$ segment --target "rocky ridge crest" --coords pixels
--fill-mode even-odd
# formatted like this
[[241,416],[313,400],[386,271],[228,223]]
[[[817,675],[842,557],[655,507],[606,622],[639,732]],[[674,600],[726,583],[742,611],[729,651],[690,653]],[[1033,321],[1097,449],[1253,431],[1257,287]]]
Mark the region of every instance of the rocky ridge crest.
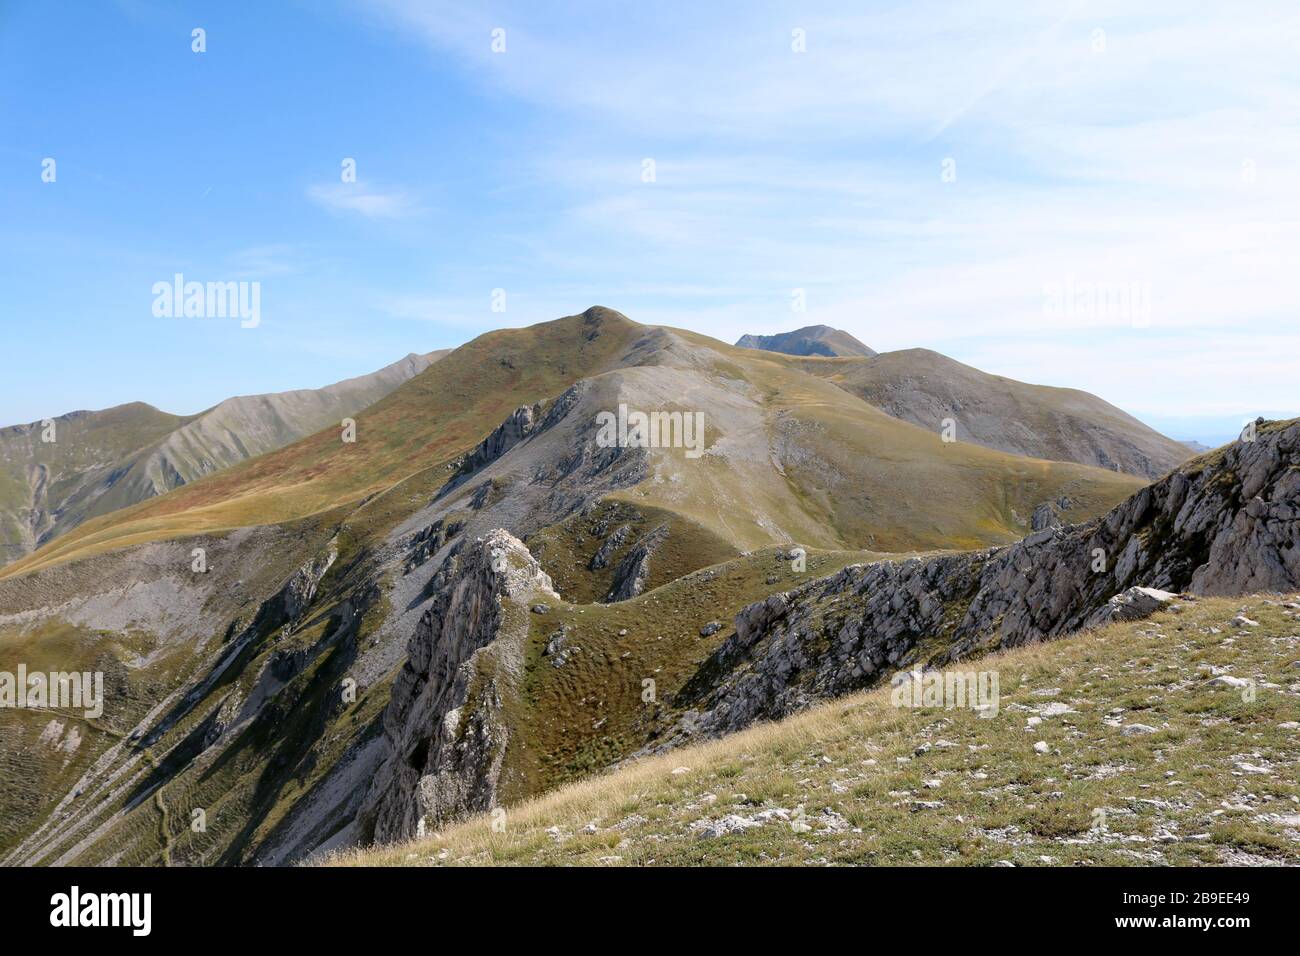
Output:
[[362,830],[380,844],[408,838],[468,813],[485,811],[493,807],[510,731],[503,710],[521,669],[529,605],[540,597],[559,600],[551,581],[520,540],[500,528],[460,549],[447,583],[419,621],[407,649],[409,657],[396,680],[383,721],[385,757],[361,809]]
[[1300,584],[1300,420],[1260,426],[1257,442],[1239,442],[1196,460],[1147,487],[1105,515],[1086,524],[1044,528],[1012,546],[856,566],[746,607],[735,617],[735,633],[709,657],[676,702],[687,711],[654,751],[695,739],[733,732],[759,719],[779,719],[820,700],[872,685],[892,671],[915,666],[941,667],[979,652],[1061,636],[1156,604],[1149,594],[1126,594],[1133,589],[1215,595],[1295,590]]

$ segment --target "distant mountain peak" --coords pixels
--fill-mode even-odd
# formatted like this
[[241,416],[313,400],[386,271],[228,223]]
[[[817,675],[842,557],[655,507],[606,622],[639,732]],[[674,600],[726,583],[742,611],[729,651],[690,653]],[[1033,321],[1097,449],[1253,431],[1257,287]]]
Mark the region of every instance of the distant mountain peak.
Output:
[[846,332],[824,325],[812,325],[789,332],[772,335],[743,335],[735,344],[739,347],[771,351],[800,356],[873,356],[877,353]]

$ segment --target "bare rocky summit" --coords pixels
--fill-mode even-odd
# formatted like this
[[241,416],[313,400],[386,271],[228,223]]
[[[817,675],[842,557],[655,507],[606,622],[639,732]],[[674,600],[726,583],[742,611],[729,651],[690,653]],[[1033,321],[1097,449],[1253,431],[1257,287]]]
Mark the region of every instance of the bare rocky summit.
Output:
[[823,325],[813,325],[789,332],[772,335],[743,335],[735,344],[741,348],[759,349],[799,356],[874,356],[875,352],[848,333]]

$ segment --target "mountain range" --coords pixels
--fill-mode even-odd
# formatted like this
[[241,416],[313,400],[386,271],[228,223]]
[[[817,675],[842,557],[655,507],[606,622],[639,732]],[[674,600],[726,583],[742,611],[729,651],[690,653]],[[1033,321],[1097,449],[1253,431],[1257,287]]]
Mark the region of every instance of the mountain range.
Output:
[[167,492],[236,463],[289,444],[370,405],[441,357],[446,351],[410,355],[378,371],[321,388],[231,398],[195,415],[177,416],[138,402],[94,412],[76,411],[48,421],[0,428],[0,567],[23,556],[87,520]]
[[[0,855],[6,863],[285,864],[352,847],[412,838],[477,812],[513,805],[628,761],[742,729],[878,683],[902,667],[951,661],[1067,635],[1122,614],[1114,600],[1137,588],[1235,594],[1300,586],[1294,505],[1300,425],[1261,423],[1257,438],[1199,456],[1087,393],[1014,383],[923,350],[879,354],[817,328],[732,346],[683,329],[643,325],[596,306],[550,323],[489,333],[443,355],[410,356],[362,388],[252,400],[187,421],[138,405],[67,418],[52,449],[40,450],[37,425],[1,432],[12,486],[32,489],[34,468],[53,492],[10,494],[3,521],[28,530],[21,557],[0,570],[0,667],[103,672],[110,700],[102,716],[8,708],[0,711]],[[623,421],[617,442],[602,439],[602,416]],[[701,422],[698,447],[682,428]]]

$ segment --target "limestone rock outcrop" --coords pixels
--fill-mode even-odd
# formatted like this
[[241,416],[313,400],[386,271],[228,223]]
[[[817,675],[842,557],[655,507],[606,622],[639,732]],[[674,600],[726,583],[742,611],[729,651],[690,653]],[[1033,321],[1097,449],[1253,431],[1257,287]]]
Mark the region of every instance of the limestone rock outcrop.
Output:
[[722,735],[761,719],[778,719],[817,701],[871,685],[893,670],[918,666],[940,667],[983,650],[1021,645],[1066,634],[1110,620],[1149,613],[1178,593],[1224,595],[1293,590],[1300,586],[1300,422],[1261,424],[1254,442],[1239,442],[1196,460],[1142,490],[1105,515],[1082,525],[1043,528],[1016,544],[981,551],[854,566],[744,608],[735,618],[735,632],[707,659],[676,701],[686,714],[650,750],[660,750],[697,737]]
[[409,658],[397,677],[383,721],[385,756],[360,812],[363,828],[380,844],[413,837],[426,827],[435,828],[468,813],[484,811],[493,807],[510,731],[503,709],[521,671],[530,604],[537,598],[559,599],[549,579],[521,541],[499,528],[461,548],[440,592],[421,618],[407,647]]
[[668,532],[667,526],[661,524],[648,533],[633,546],[615,570],[611,587],[604,600],[607,604],[623,601],[640,595],[644,590],[649,577],[651,560],[667,538]]

